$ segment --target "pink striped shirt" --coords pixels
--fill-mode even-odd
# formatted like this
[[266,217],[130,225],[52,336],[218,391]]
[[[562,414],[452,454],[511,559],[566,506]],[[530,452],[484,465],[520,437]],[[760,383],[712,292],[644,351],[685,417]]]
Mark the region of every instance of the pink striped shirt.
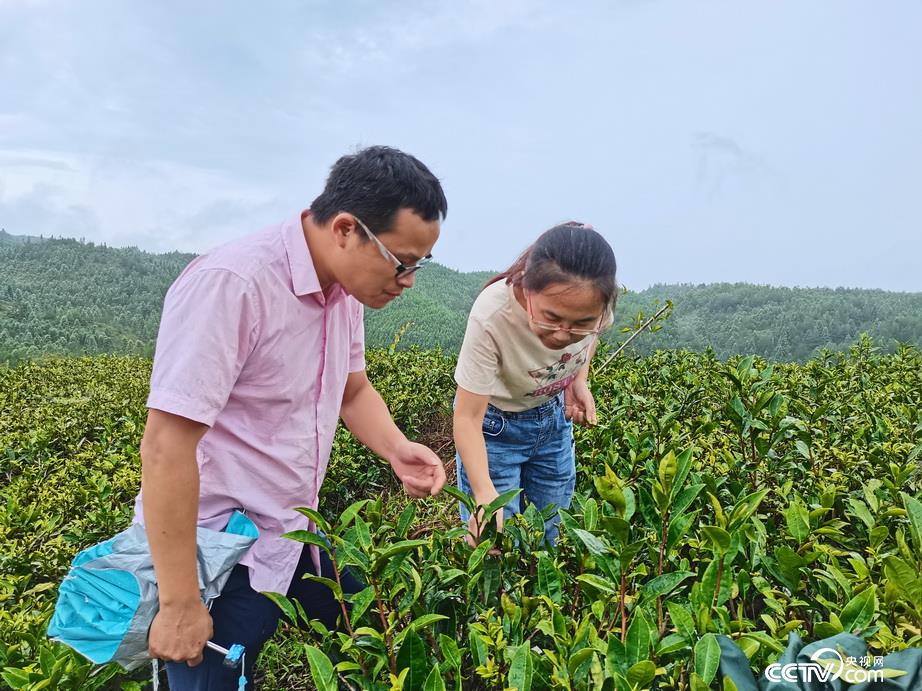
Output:
[[[209,425],[196,451],[201,483],[198,525],[221,530],[234,510],[242,508],[260,529],[260,538],[240,562],[250,567],[250,585],[257,591],[286,592],[299,559],[301,544],[279,537],[284,531],[313,528],[308,519],[292,509],[301,506],[317,507],[319,490],[326,472],[348,374],[365,369],[363,307],[336,283],[324,296],[303,234],[300,216],[223,246],[193,260],[172,285],[166,296],[157,340],[148,406]],[[143,499],[140,492],[135,503],[135,520],[143,523]]]

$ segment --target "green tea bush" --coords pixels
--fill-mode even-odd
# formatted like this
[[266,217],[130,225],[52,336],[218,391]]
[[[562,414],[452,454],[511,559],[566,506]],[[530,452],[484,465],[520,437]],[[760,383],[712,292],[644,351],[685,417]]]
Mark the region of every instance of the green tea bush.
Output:
[[[883,355],[865,338],[845,354],[824,353],[804,364],[774,364],[748,357],[722,362],[709,354],[663,351],[641,359],[619,358],[592,380],[601,424],[577,430],[578,492],[562,520],[560,545],[552,550],[539,542],[544,519],[533,508],[472,550],[463,539],[454,496],[410,503],[383,464],[364,451],[346,431],[339,430],[318,520],[333,541],[338,568],[351,568],[368,587],[350,599],[343,631],[327,631],[312,621],[302,633],[290,627],[263,653],[264,688],[473,689],[703,689],[719,683],[717,633],[733,638],[758,672],[777,658],[793,630],[809,641],[844,631],[860,634],[876,655],[922,643],[922,354],[911,346]],[[6,686],[19,689],[140,688],[143,682],[112,667],[95,670],[77,655],[44,639],[58,584],[75,552],[127,526],[139,480],[138,452],[150,366],[147,360],[107,357],[26,363],[0,372],[0,671]],[[425,439],[449,459],[453,360],[437,352],[390,350],[369,352],[368,372],[408,434]],[[293,619],[301,615],[283,600]]]
[[[429,445],[446,458],[454,454],[450,434],[451,402],[455,387],[453,378],[454,356],[444,354],[439,350],[422,351],[414,346],[405,350],[396,350],[396,342],[392,348],[371,350],[366,353],[367,373],[386,402],[397,425],[409,436]],[[396,493],[401,486],[387,464],[357,442],[348,430],[340,424],[336,434],[327,477],[321,490],[321,504],[329,515],[340,512],[354,501],[383,492]]]

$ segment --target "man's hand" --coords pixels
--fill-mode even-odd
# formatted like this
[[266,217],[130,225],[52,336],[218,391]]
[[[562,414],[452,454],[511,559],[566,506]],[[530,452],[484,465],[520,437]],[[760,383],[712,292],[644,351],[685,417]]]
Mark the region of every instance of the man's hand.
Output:
[[566,417],[578,425],[593,425],[597,423],[597,417],[594,399],[586,382],[575,379],[564,391]]
[[198,665],[202,661],[205,644],[213,635],[213,623],[209,612],[202,600],[198,599],[187,604],[161,607],[153,621],[148,634],[149,652],[151,657],[174,662],[186,662],[191,666]]
[[402,482],[407,493],[411,496],[418,498],[439,494],[446,481],[445,469],[441,460],[431,449],[423,445],[408,441],[397,444],[394,454],[388,460],[396,475]]

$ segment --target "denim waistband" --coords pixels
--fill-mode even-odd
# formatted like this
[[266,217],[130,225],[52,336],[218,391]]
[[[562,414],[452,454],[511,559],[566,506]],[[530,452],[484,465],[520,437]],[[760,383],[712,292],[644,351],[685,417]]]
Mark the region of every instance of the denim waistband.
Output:
[[507,419],[518,419],[522,420],[533,419],[540,419],[553,416],[562,407],[564,402],[563,392],[560,392],[552,398],[537,406],[523,411],[506,411],[498,408],[488,403],[488,410],[492,410]]

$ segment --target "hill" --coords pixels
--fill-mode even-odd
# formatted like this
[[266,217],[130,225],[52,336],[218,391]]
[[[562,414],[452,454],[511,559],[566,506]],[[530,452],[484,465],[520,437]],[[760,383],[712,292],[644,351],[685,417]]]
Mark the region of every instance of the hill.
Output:
[[644,338],[636,347],[645,355],[659,348],[679,348],[702,352],[708,346],[721,358],[737,355],[755,354],[774,360],[804,362],[823,348],[843,352],[865,331],[879,344],[892,351],[897,342],[922,344],[922,293],[900,293],[877,290],[842,288],[794,288],[735,283],[716,283],[704,285],[656,285],[626,299],[623,312],[630,314],[633,307],[642,308],[658,300],[672,300],[676,309],[661,331]]
[[493,274],[492,272],[460,272],[436,264],[418,272],[415,287],[380,311],[366,310],[366,338],[369,344],[380,346],[391,344],[399,333],[400,346],[417,345],[424,348],[438,347],[454,352],[459,349],[463,338],[468,313],[477,295],[484,284]]
[[[194,255],[181,253],[153,254],[133,248],[112,248],[70,239],[46,239],[0,233],[0,364],[51,355],[114,354],[150,355],[153,349],[163,297],[171,282]],[[676,309],[662,330],[637,340],[636,351],[646,355],[661,347],[702,351],[709,347],[720,359],[739,354],[754,354],[782,361],[805,361],[822,348],[843,350],[865,331],[889,351],[899,341],[922,346],[922,293],[897,293],[861,289],[785,288],[739,284],[678,285],[663,284],[622,296],[617,311],[617,325],[609,338],[620,339],[620,329],[632,323],[638,312],[652,313],[658,301],[672,300]],[[366,337],[370,346],[388,346],[400,335],[400,347],[411,345],[455,351],[460,347],[469,308],[490,272],[460,272],[434,264],[419,273],[416,287],[384,309],[366,312]]]
[[40,242],[45,240],[45,238],[41,236],[17,235],[10,234],[4,229],[0,227],[0,244],[26,244],[34,242]]
[[48,355],[112,353],[148,355],[152,353],[164,294],[169,285],[194,255],[181,253],[151,254],[132,248],[111,248],[69,239],[49,239],[38,242],[22,241],[8,235],[0,237],[0,362],[13,362]]

